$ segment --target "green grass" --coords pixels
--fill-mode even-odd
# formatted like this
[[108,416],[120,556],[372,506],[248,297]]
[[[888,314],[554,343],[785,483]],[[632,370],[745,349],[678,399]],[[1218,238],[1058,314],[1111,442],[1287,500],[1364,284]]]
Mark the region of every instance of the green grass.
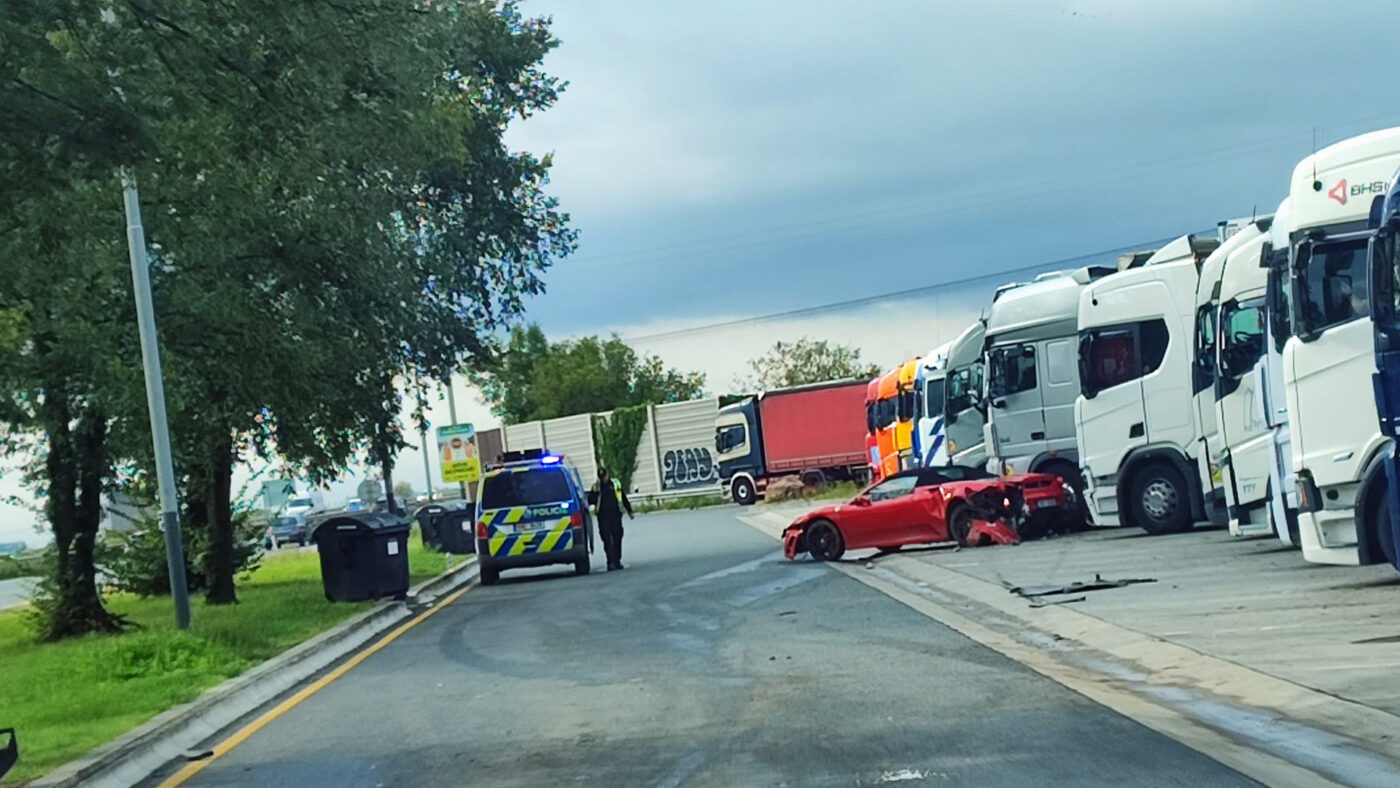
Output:
[[851,481],[844,481],[821,486],[817,488],[803,488],[799,497],[765,498],[764,504],[778,504],[796,501],[811,501],[848,500],[854,497],[860,492],[861,488]]
[[[328,603],[324,598],[316,552],[286,551],[265,556],[259,569],[239,584],[239,605],[209,608],[200,597],[193,600],[192,626],[186,633],[174,629],[171,601],[167,598],[142,599],[125,594],[109,597],[108,608],[141,626],[138,630],[117,636],[96,636],[50,644],[36,643],[19,609],[0,613],[0,727],[15,726],[20,738],[21,760],[7,782],[34,778],[143,723],[168,708],[194,699],[203,691],[314,636],[353,615],[372,607],[374,603]],[[425,551],[415,533],[408,545],[413,584],[445,571],[448,556]]]

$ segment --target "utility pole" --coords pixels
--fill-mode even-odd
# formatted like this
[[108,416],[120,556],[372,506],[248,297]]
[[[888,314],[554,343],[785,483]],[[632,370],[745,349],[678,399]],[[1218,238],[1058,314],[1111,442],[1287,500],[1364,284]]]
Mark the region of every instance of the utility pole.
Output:
[[161,511],[161,524],[166,548],[167,562],[177,628],[187,630],[190,623],[190,611],[185,572],[185,560],[179,525],[178,504],[169,434],[147,254],[135,175],[128,167],[121,170],[130,258],[156,467]]
[[428,451],[427,434],[426,428],[420,431],[420,439],[424,462],[428,498],[431,503],[434,499],[434,495],[433,484],[431,474],[431,465]]
[[[455,407],[455,398],[453,392],[453,385],[451,376],[449,375],[445,383],[447,390],[447,395],[449,410],[449,417],[453,425],[457,425],[457,419]],[[461,500],[466,501],[467,499],[466,484],[463,482],[459,482],[459,492]]]

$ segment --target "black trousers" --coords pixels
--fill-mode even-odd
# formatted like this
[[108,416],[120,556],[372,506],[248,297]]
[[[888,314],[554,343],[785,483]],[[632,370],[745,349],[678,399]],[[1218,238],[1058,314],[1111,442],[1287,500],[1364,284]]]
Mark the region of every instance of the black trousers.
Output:
[[622,543],[624,532],[621,517],[606,517],[600,516],[598,520],[599,534],[602,541],[608,566],[612,567],[621,563]]

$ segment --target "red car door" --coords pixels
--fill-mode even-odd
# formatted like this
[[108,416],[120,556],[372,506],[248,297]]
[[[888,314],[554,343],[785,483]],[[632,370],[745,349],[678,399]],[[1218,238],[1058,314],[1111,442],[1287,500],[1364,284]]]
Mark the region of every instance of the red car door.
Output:
[[908,541],[912,543],[937,543],[951,540],[946,521],[946,504],[942,497],[942,489],[937,486],[923,486],[917,488],[911,497],[907,522],[907,531]]
[[869,488],[859,497],[869,501],[868,505],[854,503],[848,507],[843,507],[840,526],[848,548],[880,547],[901,545],[909,542],[908,527],[916,479],[912,476],[897,476],[885,480]]

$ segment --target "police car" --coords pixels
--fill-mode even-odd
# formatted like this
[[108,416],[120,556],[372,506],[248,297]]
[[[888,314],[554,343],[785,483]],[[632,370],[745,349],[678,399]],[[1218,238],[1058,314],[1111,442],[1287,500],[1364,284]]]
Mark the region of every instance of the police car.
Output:
[[476,522],[477,551],[481,585],[494,585],[503,569],[573,563],[575,574],[584,575],[590,572],[590,554],[593,542],[593,521],[587,507],[585,490],[575,470],[564,463],[562,457],[537,451],[505,453],[502,463],[487,470],[478,487]]

